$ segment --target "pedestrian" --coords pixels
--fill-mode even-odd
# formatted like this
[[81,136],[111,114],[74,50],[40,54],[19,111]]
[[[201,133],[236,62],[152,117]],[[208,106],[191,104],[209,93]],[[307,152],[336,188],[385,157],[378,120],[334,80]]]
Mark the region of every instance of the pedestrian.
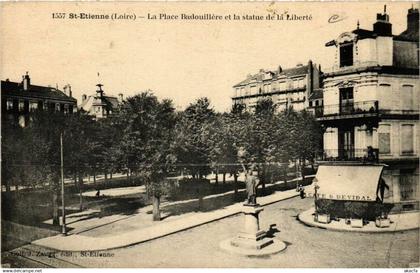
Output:
[[299,190],[299,194],[302,200],[303,199],[306,197],[306,194],[302,185],[299,185],[298,192]]

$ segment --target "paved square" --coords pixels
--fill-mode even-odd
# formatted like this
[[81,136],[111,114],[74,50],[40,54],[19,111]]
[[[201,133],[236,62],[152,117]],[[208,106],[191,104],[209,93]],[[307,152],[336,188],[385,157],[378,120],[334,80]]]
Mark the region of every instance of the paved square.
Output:
[[[242,225],[243,218],[239,215],[231,217],[161,238],[126,248],[94,253],[94,257],[89,257],[78,252],[64,259],[85,267],[343,267],[347,268],[370,267],[408,267],[410,263],[418,263],[419,259],[418,243],[419,239],[419,229],[415,230],[393,233],[370,234],[353,232],[344,232],[330,231],[318,228],[306,226],[296,219],[298,213],[307,209],[312,205],[313,199],[301,199],[297,197],[266,206],[260,217],[261,226],[268,231],[270,225],[275,224],[274,233],[275,238],[285,241],[288,245],[286,250],[273,256],[260,258],[252,258],[237,256],[223,251],[218,247],[221,241],[233,236],[238,232]],[[97,257],[102,254],[113,257]],[[280,231],[275,232],[276,228]]]

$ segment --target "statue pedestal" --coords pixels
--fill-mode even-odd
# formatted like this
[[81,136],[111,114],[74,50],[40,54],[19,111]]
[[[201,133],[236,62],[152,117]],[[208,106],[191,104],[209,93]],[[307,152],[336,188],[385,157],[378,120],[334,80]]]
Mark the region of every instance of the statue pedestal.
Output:
[[264,209],[258,205],[253,206],[251,205],[244,205],[242,212],[244,215],[244,225],[242,231],[240,231],[236,237],[226,240],[221,242],[220,247],[230,252],[250,256],[256,256],[273,254],[284,250],[287,246],[282,242],[268,237],[265,231],[260,229],[259,220],[259,213],[263,211]]

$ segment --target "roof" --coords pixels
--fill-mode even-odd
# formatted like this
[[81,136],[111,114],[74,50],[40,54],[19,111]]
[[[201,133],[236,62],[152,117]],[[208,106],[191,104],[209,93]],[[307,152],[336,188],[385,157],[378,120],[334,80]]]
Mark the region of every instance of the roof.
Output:
[[314,89],[314,90],[310,95],[308,99],[310,100],[321,99],[323,98],[323,89]]
[[263,81],[264,79],[264,74],[267,73],[271,73],[272,77],[272,79],[275,79],[283,77],[294,77],[302,75],[306,75],[308,72],[308,65],[304,65],[306,66],[299,66],[282,70],[281,72],[277,71],[262,71],[256,74],[250,76],[246,79],[233,86],[234,87],[243,86],[241,85],[246,85],[253,81]]
[[[419,40],[419,33],[418,29],[412,29],[408,30],[408,29],[398,35],[393,35],[393,39],[396,40],[405,41],[418,42]],[[360,40],[370,38],[375,38],[378,36],[374,31],[363,29],[356,29],[351,32],[357,35],[357,39]],[[335,40],[331,40],[325,44],[326,47],[336,45],[336,41]]]
[[76,103],[77,101],[76,99],[66,95],[64,92],[55,88],[42,86],[33,85],[29,85],[28,90],[23,90],[23,87],[21,83],[14,82],[8,81],[1,81],[1,94],[4,95],[15,96],[25,98],[30,98],[45,99],[65,101]]
[[118,107],[119,103],[118,99],[115,97],[107,96],[103,96],[103,97],[105,101],[105,102],[110,109],[116,109]]
[[413,30],[408,30],[408,29],[401,33],[400,35],[394,36],[394,40],[407,41],[414,42],[418,42],[419,40],[419,33],[418,28]]
[[[118,108],[119,104],[119,102],[117,98],[112,96],[107,96],[103,95],[101,99],[101,101],[100,105],[105,105],[106,109],[110,110]],[[80,109],[84,109],[86,111],[90,111],[90,109],[86,109],[86,107],[90,108],[93,105],[95,105],[95,100],[96,96],[92,95],[85,100],[83,101],[79,107]],[[91,99],[92,100],[92,104],[90,107],[89,105]]]
[[[373,38],[377,37],[377,35],[374,31],[358,28],[350,32],[352,33],[356,35],[357,35],[357,39],[360,40],[369,38]],[[336,41],[335,40],[331,40],[325,44],[326,47],[336,45]]]

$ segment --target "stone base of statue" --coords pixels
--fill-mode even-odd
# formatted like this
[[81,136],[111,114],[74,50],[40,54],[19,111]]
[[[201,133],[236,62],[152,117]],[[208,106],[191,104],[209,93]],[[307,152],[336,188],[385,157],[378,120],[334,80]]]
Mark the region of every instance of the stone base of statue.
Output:
[[225,250],[234,253],[249,256],[255,256],[268,255],[280,252],[286,248],[286,244],[285,243],[272,238],[267,237],[266,231],[260,229],[259,222],[259,213],[264,209],[257,204],[255,205],[244,204],[242,212],[244,215],[244,225],[242,231],[239,232],[237,236],[221,242],[220,247]]

